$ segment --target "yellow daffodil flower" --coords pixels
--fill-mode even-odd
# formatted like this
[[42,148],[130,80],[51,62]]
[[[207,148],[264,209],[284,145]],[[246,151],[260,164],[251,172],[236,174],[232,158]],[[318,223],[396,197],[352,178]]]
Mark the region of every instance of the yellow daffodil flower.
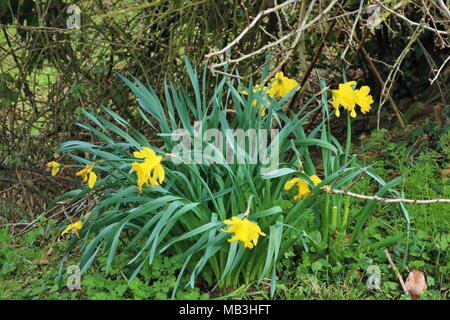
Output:
[[48,162],[47,165],[50,169],[51,167],[51,176],[56,176],[57,174],[60,170],[61,164],[55,161],[50,161],[52,162]]
[[83,225],[82,221],[80,220],[76,222],[67,226],[61,234],[61,236],[63,236],[70,231],[73,233],[71,234],[76,234],[78,238],[79,236],[78,231],[82,229]]
[[[284,188],[285,192],[291,189],[295,186],[299,187],[298,188],[298,194],[294,196],[294,200],[299,200],[303,198],[306,198],[311,192],[311,191],[308,184],[302,179],[298,178],[293,178],[285,183]],[[317,175],[313,175],[309,177],[312,182],[313,182],[314,186],[316,186],[322,181]]]
[[142,188],[144,184],[148,186],[148,181],[150,177],[151,164],[150,161],[145,161],[141,163],[139,162],[133,162],[132,167],[132,169],[136,172],[137,176],[137,183],[139,190],[139,192],[142,192]]
[[365,114],[370,111],[371,107],[371,105],[374,101],[371,95],[369,95],[370,89],[368,86],[363,86],[359,89],[355,91],[356,98],[356,102],[360,107],[361,113]]
[[141,151],[137,151],[133,153],[136,158],[144,159],[144,162],[133,162],[132,167],[133,171],[135,171],[138,177],[137,182],[138,187],[140,192],[142,192],[142,187],[149,184],[149,183],[153,186],[158,186],[162,184],[165,178],[165,172],[163,167],[161,164],[162,156],[157,156],[155,152],[151,149],[147,147],[143,147]]
[[151,176],[149,181],[152,186],[158,186],[162,184],[165,178],[165,172],[163,167],[159,163],[154,166],[152,175]]
[[349,112],[351,117],[354,118],[357,116],[355,108],[357,103],[360,107],[360,111],[364,114],[370,111],[371,105],[374,101],[371,95],[369,95],[370,89],[368,86],[364,86],[359,89],[353,89],[353,86],[356,85],[356,81],[350,81],[343,84],[339,84],[339,89],[335,90],[332,90],[332,98],[331,103],[333,107],[336,111],[336,116],[339,117],[340,113],[339,107],[341,106]]
[[244,243],[245,247],[251,249],[257,244],[259,236],[266,236],[266,234],[261,231],[260,227],[256,223],[252,222],[246,218],[242,219],[236,216],[232,216],[231,220],[225,220],[224,224],[231,226],[226,230],[221,230],[227,233],[233,233],[235,234],[232,238],[227,241],[230,243],[236,241],[240,241]]
[[339,84],[339,90],[332,90],[332,99],[331,104],[336,110],[336,116],[339,117],[340,115],[339,106],[343,106],[346,110],[350,112],[351,117],[356,117],[356,113],[355,109],[356,99],[352,85],[356,85],[356,81],[350,81],[343,84]]
[[135,151],[133,154],[135,158],[141,159],[152,158],[156,157],[156,155],[155,151],[147,147],[144,147],[140,150],[142,151]]
[[315,187],[316,186],[321,183],[322,180],[316,175],[312,175],[311,177],[310,175],[310,179],[313,183]]
[[89,188],[92,189],[94,186],[97,179],[97,176],[93,170],[95,166],[95,163],[91,163],[93,164],[87,165],[82,169],[80,171],[76,172],[76,176],[81,176],[83,180],[83,182],[86,182],[87,180]]
[[[277,72],[275,75],[274,79],[272,80],[268,90],[267,93],[270,97],[277,98],[281,98],[285,97],[288,93],[298,86],[298,82],[294,79],[291,79],[285,76],[284,76],[283,72]],[[299,90],[299,88],[296,89]]]

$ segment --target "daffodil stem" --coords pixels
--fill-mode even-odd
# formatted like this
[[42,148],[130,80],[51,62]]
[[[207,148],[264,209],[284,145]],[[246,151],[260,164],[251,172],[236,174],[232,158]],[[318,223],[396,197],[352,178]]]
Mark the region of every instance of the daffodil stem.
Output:
[[337,216],[338,208],[335,206],[333,206],[331,210],[331,229],[334,230],[336,228],[337,224]]
[[329,215],[328,215],[330,204],[330,197],[327,197],[326,200],[325,208],[322,211],[321,224],[322,230],[322,243],[324,248],[326,248],[328,244],[329,223]]
[[349,112],[347,115],[348,118],[347,123],[347,133],[345,151],[345,161],[346,163],[349,156],[351,144],[351,120]]
[[243,216],[243,218],[247,218],[250,212],[252,202],[254,195],[253,197],[253,193],[248,199],[247,209],[246,210]]
[[345,228],[346,225],[348,220],[349,212],[349,208],[350,198],[349,196],[345,196],[344,199],[344,211],[341,226],[343,228]]

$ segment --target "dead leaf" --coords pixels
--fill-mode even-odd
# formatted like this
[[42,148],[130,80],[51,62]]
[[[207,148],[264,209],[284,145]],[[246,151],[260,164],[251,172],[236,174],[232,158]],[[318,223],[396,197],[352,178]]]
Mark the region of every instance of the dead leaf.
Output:
[[440,170],[441,176],[443,181],[445,182],[449,179],[450,173],[450,168],[446,168],[448,169],[442,169]]
[[351,238],[351,234],[347,233],[346,233],[344,237],[343,242],[344,244],[348,244],[349,243]]
[[415,299],[419,299],[423,291],[427,289],[427,286],[424,275],[423,273],[417,270],[412,270],[409,274],[407,278],[405,283],[405,287],[413,298]]
[[37,260],[36,263],[38,265],[48,265],[49,263],[50,262],[46,259],[40,259],[42,260]]
[[50,248],[49,249],[46,254],[47,256],[51,256],[53,254],[54,250],[52,247]]

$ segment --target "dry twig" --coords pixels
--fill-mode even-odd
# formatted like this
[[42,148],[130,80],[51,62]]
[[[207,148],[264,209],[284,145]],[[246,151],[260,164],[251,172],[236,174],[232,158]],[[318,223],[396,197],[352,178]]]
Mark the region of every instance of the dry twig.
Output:
[[406,287],[402,277],[395,265],[387,249],[384,251],[389,263],[391,267],[394,271],[400,283],[405,294],[409,295],[409,293]]
[[337,194],[346,195],[354,198],[372,201],[387,203],[397,203],[420,204],[425,204],[446,203],[450,203],[450,199],[440,199],[442,198],[435,199],[419,200],[415,199],[397,198],[385,198],[377,196],[370,196],[362,194],[355,193],[345,190],[335,189],[330,186],[323,186],[322,190],[330,194]]

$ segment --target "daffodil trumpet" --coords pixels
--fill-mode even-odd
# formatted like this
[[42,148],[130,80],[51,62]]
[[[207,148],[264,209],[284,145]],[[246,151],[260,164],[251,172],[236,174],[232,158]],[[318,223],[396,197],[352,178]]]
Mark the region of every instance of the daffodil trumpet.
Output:
[[[294,197],[294,200],[299,200],[303,199],[307,197],[311,194],[311,190],[306,180],[296,177],[287,181],[284,186],[284,191],[288,191],[295,187],[297,188],[297,193]],[[315,186],[319,185],[322,181],[317,175],[313,175],[309,177],[309,178],[313,184]]]
[[95,166],[95,163],[92,163],[85,166],[85,167],[77,172],[76,171],[76,176],[81,176],[83,180],[83,182],[88,182],[88,185],[90,189],[93,189],[97,179],[97,175],[96,174],[93,170]]

